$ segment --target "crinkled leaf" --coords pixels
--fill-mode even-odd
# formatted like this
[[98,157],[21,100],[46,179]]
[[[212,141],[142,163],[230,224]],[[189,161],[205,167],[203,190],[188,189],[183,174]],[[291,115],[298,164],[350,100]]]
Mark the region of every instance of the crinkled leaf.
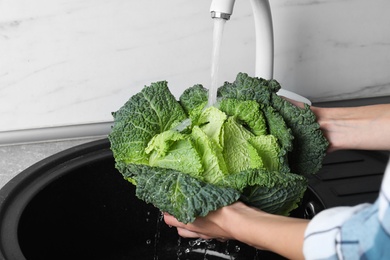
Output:
[[229,174],[234,174],[240,172],[249,168],[258,168],[263,167],[263,163],[261,158],[254,147],[250,144],[249,139],[254,136],[251,132],[238,123],[235,119],[235,117],[229,117],[224,126],[224,146],[223,155],[225,159],[227,166]]
[[149,142],[145,150],[146,153],[150,153],[152,151],[156,151],[157,155],[160,156],[165,156],[167,152],[172,148],[170,147],[178,141],[183,140],[185,140],[187,136],[177,131],[172,130],[168,130],[154,136]]
[[289,216],[290,212],[298,207],[301,200],[308,186],[289,186],[288,188],[279,186],[275,186],[271,188],[260,186],[253,187],[248,187],[245,192],[248,193],[248,201],[242,200],[251,206],[256,207],[264,211],[273,214]]
[[238,200],[241,194],[232,188],[222,188],[214,185],[199,181],[185,174],[173,170],[150,167],[143,165],[133,166],[133,170],[137,170],[135,176],[137,184],[136,192],[136,196],[147,203],[151,203],[162,211],[167,212],[173,215],[180,221],[184,223],[193,222],[197,216],[205,216],[211,211],[230,204]]
[[227,167],[224,159],[222,155],[222,148],[210,139],[205,132],[202,131],[198,126],[194,126],[192,130],[191,137],[194,143],[196,149],[201,156],[201,160],[203,168],[202,179],[209,183],[215,183],[222,179],[227,172]]
[[278,171],[270,171],[262,169],[253,169],[240,172],[242,173],[227,176],[219,185],[231,187],[242,192],[241,200],[250,205],[261,209],[267,212],[282,215],[288,215],[289,212],[297,207],[307,188],[307,179],[303,176],[291,173],[282,173]]
[[269,133],[277,138],[280,145],[282,149],[283,149],[285,153],[292,151],[293,147],[293,141],[294,137],[291,130],[286,124],[283,117],[271,106],[263,107],[263,111],[265,116],[269,131]]
[[247,126],[252,133],[256,135],[263,135],[267,134],[267,127],[265,119],[263,114],[260,109],[260,105],[256,101],[250,100],[244,100],[246,101],[240,100],[227,98],[221,100],[219,104],[219,109],[225,113],[230,116],[234,116],[241,121],[243,125]]
[[152,83],[150,87],[145,87],[142,91],[130,98],[118,111],[113,113],[114,119],[114,125],[109,135],[109,139],[111,143],[111,148],[114,154],[114,157],[117,162],[148,164],[148,156],[146,155],[145,148],[150,140],[157,134],[169,129],[175,124],[187,118],[186,114],[169,90],[166,81]]
[[254,77],[250,77],[245,73],[239,73],[233,83],[226,82],[223,86],[218,89],[218,97],[223,98],[229,98],[241,100],[255,100],[260,104],[269,105],[271,98],[271,93],[276,92],[281,88],[278,82],[274,80],[267,80],[260,78]]
[[185,90],[179,99],[182,106],[186,112],[190,117],[192,121],[197,121],[198,116],[200,115],[204,107],[207,105],[208,101],[208,90],[201,85],[199,84]]
[[190,175],[195,178],[202,179],[203,169],[200,156],[195,148],[195,146],[191,139],[184,135],[172,130],[168,130],[154,137],[150,142],[146,150],[149,155],[150,152],[149,163],[150,166],[173,169]]
[[[259,78],[253,78],[244,73],[239,73],[233,83],[227,83],[219,89],[218,94],[221,98],[233,98],[241,100],[255,100],[259,103],[265,106],[264,112],[268,125],[271,129],[272,134],[278,138],[282,146],[288,153],[288,161],[291,171],[304,175],[313,174],[317,172],[322,167],[322,163],[329,143],[321,131],[314,114],[306,104],[304,109],[295,106],[275,93],[280,89],[280,84],[275,80],[266,80]],[[283,119],[287,127],[287,129],[280,124],[275,122],[275,118],[271,118],[270,107],[275,110]],[[288,140],[291,139],[291,133],[294,138],[292,148],[288,146]],[[276,134],[279,130],[283,130],[285,133]]]
[[283,118],[287,125],[291,130],[294,137],[293,145],[294,150],[288,154],[288,159],[291,171],[304,175],[316,174],[322,166],[322,163],[326,153],[329,144],[322,132],[315,116],[307,104],[303,109],[299,108],[274,93],[272,96],[272,105],[275,109]]
[[248,141],[255,149],[262,161],[264,168],[270,171],[278,171],[282,168],[281,166],[281,162],[280,158],[281,150],[278,144],[276,137],[272,135],[262,135],[260,136],[255,136],[251,137]]
[[223,127],[222,127],[227,118],[226,114],[220,110],[214,107],[209,107],[205,109],[204,109],[202,113],[200,115],[197,122],[196,121],[196,125],[199,125],[203,132],[212,140],[218,145],[222,148],[223,144]]

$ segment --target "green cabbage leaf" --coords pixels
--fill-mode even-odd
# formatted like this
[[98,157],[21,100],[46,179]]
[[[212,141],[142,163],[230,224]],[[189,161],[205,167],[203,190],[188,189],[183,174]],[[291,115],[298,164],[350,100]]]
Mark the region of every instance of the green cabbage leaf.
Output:
[[214,106],[207,106],[208,91],[202,85],[196,85],[185,90],[178,100],[172,95],[165,81],[154,83],[129,99],[118,111],[113,113],[114,124],[109,137],[116,167],[126,179],[136,186],[136,196],[160,209],[173,215],[180,221],[186,223],[194,221],[197,216],[206,216],[209,212],[239,200],[268,212],[276,214],[287,215],[298,205],[307,187],[307,175],[316,173],[320,169],[328,144],[320,129],[315,116],[307,105],[302,109],[294,106],[276,94],[281,86],[274,80],[267,80],[251,77],[244,73],[239,73],[233,83],[226,83],[218,89],[217,102]]

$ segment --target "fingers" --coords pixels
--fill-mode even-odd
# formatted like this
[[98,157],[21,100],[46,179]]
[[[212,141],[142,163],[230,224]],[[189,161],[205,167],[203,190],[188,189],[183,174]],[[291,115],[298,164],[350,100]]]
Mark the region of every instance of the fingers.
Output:
[[183,228],[184,226],[185,228],[185,224],[181,222],[179,222],[176,218],[169,214],[164,212],[163,214],[165,223],[170,226],[179,227]]
[[176,218],[171,215],[167,213],[163,213],[165,223],[170,226],[176,227],[177,229],[178,234],[182,237],[189,238],[196,238],[209,239],[213,239],[209,236],[205,235],[204,234],[189,230],[187,225],[183,223],[178,221]]
[[186,238],[199,238],[204,239],[206,240],[211,239],[213,238],[206,235],[191,231],[184,228],[177,228],[177,231],[180,236]]
[[189,238],[197,238],[201,236],[198,233],[187,230],[188,229],[180,228],[178,226],[177,230],[178,234],[182,237]]

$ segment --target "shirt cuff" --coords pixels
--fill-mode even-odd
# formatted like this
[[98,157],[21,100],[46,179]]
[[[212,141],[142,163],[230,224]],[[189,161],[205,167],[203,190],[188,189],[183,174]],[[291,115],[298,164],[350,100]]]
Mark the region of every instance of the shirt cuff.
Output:
[[305,259],[338,259],[338,247],[336,241],[340,240],[340,233],[341,227],[345,221],[352,217],[356,213],[369,206],[371,204],[362,204],[352,207],[337,207],[325,210],[316,215],[310,222],[305,232],[305,237],[303,249]]

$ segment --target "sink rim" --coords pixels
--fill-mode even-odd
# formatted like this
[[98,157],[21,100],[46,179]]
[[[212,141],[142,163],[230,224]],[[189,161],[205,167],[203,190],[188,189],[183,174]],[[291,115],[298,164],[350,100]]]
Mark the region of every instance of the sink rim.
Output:
[[34,197],[38,193],[48,185],[68,172],[72,169],[89,162],[94,161],[112,154],[110,149],[110,145],[108,139],[101,139],[72,147],[48,157],[34,164],[21,172],[14,177],[0,189],[0,259],[26,259],[22,252],[18,239],[18,225],[23,212],[27,205]]

